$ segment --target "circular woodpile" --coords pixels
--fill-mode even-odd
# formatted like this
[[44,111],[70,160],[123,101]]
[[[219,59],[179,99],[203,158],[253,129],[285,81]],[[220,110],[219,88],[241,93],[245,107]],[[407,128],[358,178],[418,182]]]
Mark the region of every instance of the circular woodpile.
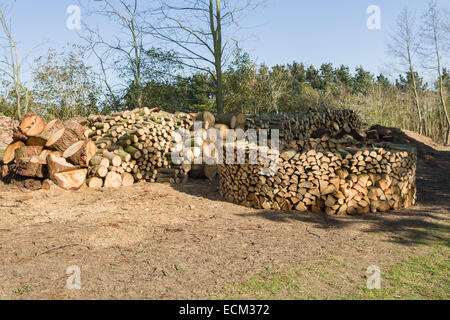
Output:
[[266,175],[261,168],[268,168],[268,163],[249,164],[248,156],[245,164],[222,164],[218,166],[220,191],[226,199],[235,203],[260,209],[310,211],[315,212],[323,211],[331,215],[350,215],[374,213],[410,207],[416,200],[415,174],[417,157],[414,148],[386,143],[374,144],[364,147],[352,146],[351,139],[333,139],[325,136],[316,139],[309,138],[289,143],[290,148],[271,160],[277,161],[278,167],[271,175]]

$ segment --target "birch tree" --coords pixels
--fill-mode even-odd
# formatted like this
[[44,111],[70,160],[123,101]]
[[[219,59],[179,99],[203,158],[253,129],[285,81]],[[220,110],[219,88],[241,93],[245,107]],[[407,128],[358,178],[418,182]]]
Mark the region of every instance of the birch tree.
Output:
[[397,20],[397,24],[390,36],[390,42],[388,45],[389,53],[396,58],[401,66],[405,68],[403,71],[407,71],[412,77],[412,82],[410,88],[409,88],[413,96],[414,102],[418,116],[418,130],[422,135],[425,131],[424,114],[418,87],[416,76],[417,72],[416,67],[416,60],[421,48],[417,33],[418,33],[415,23],[415,16],[406,8],[404,8],[399,15]]
[[437,89],[439,93],[440,103],[444,114],[447,127],[445,142],[448,146],[450,143],[450,121],[446,103],[446,98],[444,85],[443,68],[443,53],[445,49],[445,45],[449,41],[450,37],[447,30],[448,16],[444,14],[444,11],[439,9],[434,1],[430,1],[428,4],[428,8],[423,16],[422,39],[425,45],[424,52],[425,58],[428,58],[431,64],[431,68],[435,70],[438,80],[438,87]]
[[121,89],[125,90],[123,83],[118,83],[117,79],[130,78],[135,90],[136,97],[135,98],[138,107],[142,107],[143,72],[145,60],[145,44],[144,23],[146,12],[141,5],[142,1],[136,0],[98,0],[89,2],[90,6],[86,8],[87,16],[101,17],[105,23],[112,23],[117,29],[113,29],[115,34],[111,36],[106,36],[111,30],[102,29],[100,26],[90,26],[89,23],[84,22],[84,32],[80,35],[86,42],[94,55],[98,60],[102,75],[102,80],[109,94],[116,103],[119,100],[118,95],[123,93]]
[[11,29],[11,23],[7,16],[5,8],[0,6],[0,20],[1,30],[3,34],[2,38],[5,42],[5,52],[4,59],[0,61],[0,69],[7,77],[13,88],[13,93],[15,101],[15,116],[19,119],[28,112],[30,105],[31,97],[31,93],[22,79],[23,67],[32,50],[31,50],[22,57],[20,56],[18,44],[13,35]]

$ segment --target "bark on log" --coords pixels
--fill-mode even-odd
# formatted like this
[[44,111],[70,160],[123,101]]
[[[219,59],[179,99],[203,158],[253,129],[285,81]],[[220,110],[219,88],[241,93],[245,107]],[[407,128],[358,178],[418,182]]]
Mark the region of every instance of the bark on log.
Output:
[[55,119],[47,123],[47,124],[44,129],[39,135],[38,137],[46,141],[50,139],[52,135],[58,131],[59,130],[64,128],[64,126],[61,120],[57,119]]
[[214,180],[217,174],[217,165],[204,165],[204,172],[206,177],[210,180]]
[[96,189],[101,188],[103,185],[103,179],[102,179],[98,177],[91,177],[86,180],[86,183],[89,188]]
[[96,156],[93,156],[89,164],[91,165],[89,166],[95,166],[99,165],[108,168],[110,165],[110,160],[104,157],[99,155],[94,155]]
[[91,168],[90,167],[89,174],[90,176],[94,176],[98,177],[103,178],[107,175],[108,171],[107,167],[101,166],[102,165],[98,165]]
[[120,157],[120,156],[117,155],[111,152],[107,151],[106,150],[103,154],[103,157],[109,160],[110,164],[113,166],[120,166],[120,165],[122,161]]
[[14,126],[13,131],[12,139],[16,141],[18,140],[23,141],[25,142],[28,138],[20,129],[19,127],[15,127]]
[[47,166],[45,163],[33,162],[32,163],[31,158],[23,158],[21,159],[16,161],[15,167],[14,168],[14,172],[19,175],[27,177],[44,178],[47,176]]
[[47,179],[42,182],[42,189],[47,190],[51,190],[52,188],[56,188],[56,184],[50,179]]
[[199,113],[196,120],[198,121],[202,121],[203,123],[202,125],[204,129],[208,129],[214,126],[215,122],[215,117],[211,112],[207,111],[204,111]]
[[47,147],[63,152],[76,142],[78,141],[78,137],[71,131],[63,128],[54,133],[46,143],[46,147]]
[[73,132],[80,140],[84,140],[84,132],[87,128],[83,126],[77,122],[72,120],[69,120],[64,123],[66,130],[69,130]]
[[[41,146],[22,146],[24,147],[17,148],[15,151],[15,160],[17,161],[23,158],[29,158],[29,159],[35,156],[39,156],[42,152],[43,151],[43,147]],[[45,160],[44,158],[44,162],[45,164]]]
[[35,179],[26,179],[24,182],[24,186],[26,189],[33,190],[38,190],[42,189],[42,184],[41,180]]
[[26,145],[29,146],[45,146],[46,142],[47,141],[39,137],[29,137],[26,141]]

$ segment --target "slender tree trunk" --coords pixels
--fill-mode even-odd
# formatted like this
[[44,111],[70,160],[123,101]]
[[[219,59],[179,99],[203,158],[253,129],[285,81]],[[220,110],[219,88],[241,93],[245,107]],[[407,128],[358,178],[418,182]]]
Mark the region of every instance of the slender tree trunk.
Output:
[[223,77],[221,67],[217,68],[216,66],[216,71],[217,77],[216,82],[217,80],[216,91],[216,101],[217,113],[219,114],[223,114],[224,112],[223,90]]
[[[222,60],[222,44],[221,23],[220,0],[216,0],[216,19],[214,19],[214,10],[213,0],[210,0],[210,9],[209,7],[210,15],[210,25],[213,38],[215,62],[216,79],[216,108],[218,114],[224,114],[223,88]],[[214,26],[214,20],[216,21],[216,26]]]
[[410,62],[410,71],[413,83],[413,91],[415,103],[417,110],[419,118],[419,133],[422,134],[424,133],[426,129],[425,130],[424,120],[423,122],[424,116],[421,107],[419,97],[417,86],[417,84],[414,71],[413,70],[411,60]]
[[444,112],[447,126],[447,130],[446,135],[444,142],[445,145],[450,145],[450,121],[448,112],[446,106],[445,97],[441,67],[439,48],[436,29],[433,29],[434,33],[435,51],[437,59],[437,68],[439,80],[439,92],[441,104],[442,108]]

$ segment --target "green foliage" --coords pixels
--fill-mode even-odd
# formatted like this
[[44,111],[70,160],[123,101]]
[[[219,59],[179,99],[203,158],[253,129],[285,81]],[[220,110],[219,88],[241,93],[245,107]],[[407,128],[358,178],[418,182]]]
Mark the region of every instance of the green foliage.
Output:
[[21,295],[29,293],[31,291],[32,287],[28,285],[24,285],[24,286],[17,288],[12,291],[14,294]]
[[3,97],[0,97],[0,115],[5,116],[7,116],[13,118],[15,117],[16,111],[14,105],[9,101]]
[[84,116],[98,112],[98,101],[100,92],[94,80],[94,75],[90,67],[86,66],[84,62],[85,54],[84,49],[78,46],[74,46],[66,53],[59,53],[53,49],[50,49],[47,55],[39,57],[35,60],[33,95],[34,101],[33,106],[34,112],[39,114],[48,119],[58,118],[63,119],[68,119],[78,115]]
[[[271,68],[263,64],[259,65],[250,59],[248,54],[238,49],[223,76],[225,111],[237,110],[246,113],[298,112],[313,107],[318,109],[331,108],[350,108],[359,112],[368,125],[377,124],[418,131],[419,121],[413,98],[411,73],[402,74],[393,84],[382,74],[375,76],[359,65],[352,74],[349,67],[343,65],[336,67],[329,63],[323,64],[318,68],[295,62],[287,65],[277,65]],[[144,106],[157,106],[169,110],[215,110],[215,91],[213,78],[208,73],[196,73],[187,77],[178,76],[174,79],[154,80],[147,82],[143,89]],[[442,144],[446,128],[445,118],[440,106],[437,92],[426,84],[417,72],[415,74],[424,115],[425,134]],[[450,75],[445,69],[443,75],[446,89],[450,93]],[[132,106],[132,86],[125,97],[128,107]]]

